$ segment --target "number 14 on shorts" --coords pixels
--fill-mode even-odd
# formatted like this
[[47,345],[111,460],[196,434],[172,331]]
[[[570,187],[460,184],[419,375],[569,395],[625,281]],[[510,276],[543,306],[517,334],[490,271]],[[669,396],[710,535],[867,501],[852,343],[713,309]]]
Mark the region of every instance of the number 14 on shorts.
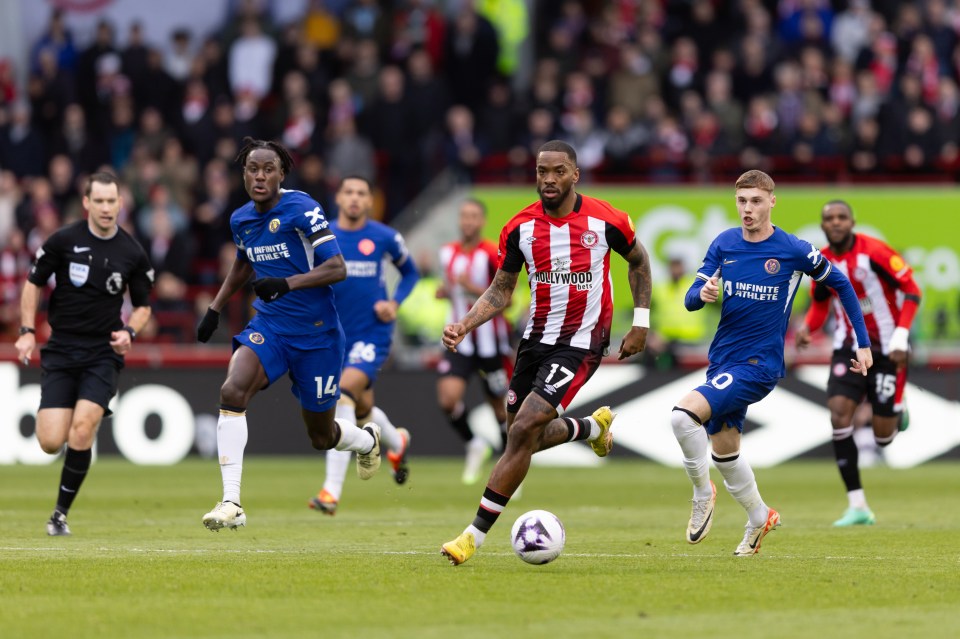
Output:
[[335,376],[319,376],[314,378],[317,383],[317,398],[321,399],[325,397],[335,396],[338,391],[338,378]]

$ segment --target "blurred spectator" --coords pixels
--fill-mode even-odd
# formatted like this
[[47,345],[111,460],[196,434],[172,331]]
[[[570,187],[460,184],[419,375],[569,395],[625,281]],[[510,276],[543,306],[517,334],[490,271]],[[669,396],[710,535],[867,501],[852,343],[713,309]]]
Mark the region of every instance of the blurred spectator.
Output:
[[870,9],[870,0],[850,0],[846,9],[837,15],[833,21],[830,37],[832,46],[840,58],[849,63],[853,63],[861,50],[869,44],[869,28],[872,17]]
[[142,25],[139,21],[134,21],[130,26],[125,47],[121,53],[121,67],[124,75],[130,78],[133,84],[135,93],[139,94],[142,90],[142,85],[146,80],[149,50],[145,42]]
[[341,35],[341,24],[336,14],[328,9],[327,4],[324,0],[309,0],[308,9],[302,21],[302,30],[304,43],[317,50],[325,51],[334,48]]
[[650,138],[649,132],[640,125],[632,121],[630,112],[624,106],[615,106],[607,113],[606,132],[603,149],[606,170],[615,175],[628,175],[635,170],[633,165],[634,161],[644,149]]
[[27,92],[31,105],[33,125],[45,141],[51,141],[62,124],[64,109],[77,98],[72,76],[60,70],[55,51],[51,48],[41,50],[38,54],[39,70],[28,79]]
[[34,129],[31,122],[31,113],[30,106],[24,101],[16,101],[10,109],[10,121],[8,125],[0,128],[0,166],[11,171],[18,178],[43,175],[45,167],[45,145],[41,134]]
[[496,76],[499,51],[496,32],[489,21],[477,13],[471,2],[466,2],[454,18],[447,32],[444,59],[447,78],[451,91],[452,100],[467,107],[476,113],[485,98],[489,86]]
[[277,50],[276,42],[264,33],[259,19],[252,17],[246,17],[241,21],[239,36],[231,45],[229,51],[228,74],[231,90],[235,96],[242,94],[249,94],[258,100],[264,97],[271,88],[273,65]]
[[613,72],[610,84],[609,104],[613,108],[620,107],[626,110],[632,118],[638,118],[645,112],[646,101],[650,96],[659,94],[659,89],[657,77],[654,71],[652,62],[637,44],[626,44],[620,51],[619,64]]
[[[0,337],[4,338],[15,339],[20,322],[20,311],[19,306],[21,287],[32,265],[32,256],[27,250],[24,233],[15,227],[4,233],[0,242]],[[0,174],[0,208],[2,208],[3,188],[3,178]],[[0,210],[0,216],[4,215]]]
[[55,52],[58,67],[71,74],[76,68],[77,62],[77,52],[74,45],[72,33],[65,23],[63,10],[58,8],[53,10],[46,30],[33,45],[31,57],[31,72],[39,72],[39,53],[44,50],[51,50]]
[[22,199],[17,211],[18,226],[26,235],[26,243],[28,252],[32,255],[41,247],[51,234],[61,226],[61,218],[55,206],[49,181],[45,178],[39,177],[30,180],[26,196]]
[[192,49],[191,34],[188,28],[178,28],[171,33],[169,46],[163,58],[163,67],[167,74],[180,83],[186,82],[191,70],[194,53]]
[[18,228],[17,211],[21,195],[15,174],[7,170],[0,170],[0,249],[6,246],[14,229]]
[[355,40],[369,39],[377,43],[385,42],[387,30],[386,17],[381,9],[378,0],[355,0],[346,10],[343,16],[343,24],[346,34]]
[[171,197],[170,189],[163,182],[157,182],[151,188],[147,202],[136,211],[135,220],[135,228],[137,232],[137,236],[143,239],[153,238],[155,233],[159,230],[169,234],[172,242],[172,236],[186,230],[190,224],[188,214]]
[[71,221],[82,219],[83,212],[79,189],[77,184],[75,171],[73,163],[68,156],[60,154],[54,156],[50,159],[48,172],[54,205],[59,212],[65,224]]
[[362,113],[362,130],[369,134],[370,140],[382,157],[384,178],[381,182],[387,199],[387,205],[391,215],[403,208],[415,193],[420,166],[419,158],[410,151],[416,148],[417,141],[409,124],[412,119],[411,106],[405,94],[405,79],[403,73],[398,67],[390,65],[381,70],[378,83],[379,95],[372,105]]
[[329,176],[329,183],[333,185],[337,184],[345,177],[352,175],[372,178],[376,173],[374,154],[374,147],[368,139],[358,133],[355,121],[351,116],[337,121],[332,127],[327,153]]
[[415,49],[422,49],[429,55],[431,63],[435,66],[440,66],[442,62],[445,36],[447,27],[443,14],[434,7],[434,0],[401,0],[393,13],[389,57],[396,63],[404,63]]
[[498,45],[497,72],[504,77],[511,77],[517,72],[523,44],[529,36],[529,28],[530,22],[528,18],[527,3],[523,0],[476,0],[477,12],[487,19],[494,27],[497,35]]
[[707,322],[709,318],[707,314],[686,312],[684,298],[694,279],[694,273],[688,273],[682,255],[671,255],[668,261],[668,278],[659,280],[653,288],[651,302],[651,328],[644,357],[654,363],[656,367],[662,370],[674,367],[678,359],[678,347],[700,343],[707,337]]
[[462,105],[455,105],[448,110],[446,117],[446,129],[443,146],[443,161],[442,166],[454,171],[460,180],[469,181],[486,150],[486,141],[477,134],[474,117],[468,108]]

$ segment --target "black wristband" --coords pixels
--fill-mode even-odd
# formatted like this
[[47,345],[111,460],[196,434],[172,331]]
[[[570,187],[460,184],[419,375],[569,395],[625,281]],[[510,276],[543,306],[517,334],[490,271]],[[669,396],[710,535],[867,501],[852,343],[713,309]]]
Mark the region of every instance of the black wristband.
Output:
[[131,327],[131,326],[127,325],[121,328],[121,330],[128,332],[130,336],[131,342],[135,340],[137,335],[136,331]]
[[19,335],[21,336],[29,333],[33,334],[37,334],[34,328],[24,326],[20,326],[19,331]]

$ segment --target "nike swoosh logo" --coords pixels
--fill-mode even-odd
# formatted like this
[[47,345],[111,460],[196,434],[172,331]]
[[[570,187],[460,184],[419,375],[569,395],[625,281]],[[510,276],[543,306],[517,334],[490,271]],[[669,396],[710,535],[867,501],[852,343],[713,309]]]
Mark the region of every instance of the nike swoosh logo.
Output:
[[76,490],[72,490],[65,487],[66,486],[61,485],[60,488],[62,490],[65,492],[72,493],[76,493]]
[[92,249],[89,247],[80,247],[75,245],[72,250],[76,253],[80,253],[84,252],[89,251]]
[[710,512],[707,516],[701,528],[691,535],[691,540],[695,542],[699,539],[708,525],[711,521],[714,510],[712,508]]
[[723,262],[724,265],[736,262],[738,260],[726,260],[726,258]]

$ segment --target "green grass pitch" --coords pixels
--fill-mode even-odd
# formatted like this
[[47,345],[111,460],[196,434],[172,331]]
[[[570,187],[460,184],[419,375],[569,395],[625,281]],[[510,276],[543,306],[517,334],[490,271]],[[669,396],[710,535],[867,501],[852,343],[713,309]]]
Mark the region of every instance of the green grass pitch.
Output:
[[[471,522],[483,486],[460,485],[461,460],[414,460],[409,484],[395,487],[385,469],[369,483],[349,477],[341,510],[331,519],[309,510],[305,504],[321,481],[322,463],[318,458],[249,458],[243,475],[247,528],[211,534],[199,521],[221,494],[217,462],[191,459],[174,467],[139,467],[114,458],[97,461],[69,518],[73,537],[47,538],[43,524],[52,507],[61,464],[46,467],[0,466],[0,635],[4,637],[354,637],[358,638],[769,637],[956,637],[960,632],[960,519],[956,463],[935,463],[911,470],[867,469],[863,477],[878,523],[875,527],[837,530],[829,525],[846,505],[838,475],[831,462],[801,462],[756,471],[764,498],[781,512],[785,526],[767,536],[761,556],[737,559],[730,554],[742,536],[744,513],[721,487],[711,537],[695,547],[683,542],[690,492],[684,472],[640,461],[615,459],[596,469],[533,468],[520,501],[512,502],[480,551],[465,565],[453,568],[439,554],[439,546]],[[563,556],[547,566],[527,566],[513,555],[507,539],[515,516],[536,507],[553,511],[564,521],[568,539]]]

